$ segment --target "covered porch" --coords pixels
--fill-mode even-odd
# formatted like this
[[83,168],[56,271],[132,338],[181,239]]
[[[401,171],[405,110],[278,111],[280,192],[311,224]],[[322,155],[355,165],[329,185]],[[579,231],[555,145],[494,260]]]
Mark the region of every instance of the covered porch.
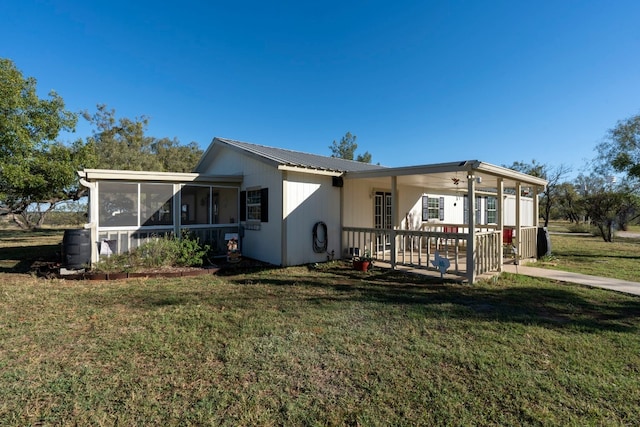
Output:
[[545,180],[501,167],[477,161],[464,161],[440,164],[346,173],[343,177],[344,181],[342,208],[342,253],[347,257],[366,254],[379,261],[387,263],[393,268],[401,266],[439,271],[440,267],[472,284],[482,274],[501,271],[505,259],[516,261],[537,257],[538,219],[538,195],[547,184]]

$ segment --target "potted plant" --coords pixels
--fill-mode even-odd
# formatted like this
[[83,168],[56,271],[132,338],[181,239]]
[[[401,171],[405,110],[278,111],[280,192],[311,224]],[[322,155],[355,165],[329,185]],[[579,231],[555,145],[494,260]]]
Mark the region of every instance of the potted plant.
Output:
[[353,257],[353,266],[355,270],[362,271],[367,271],[373,267],[373,259],[371,256],[370,251],[366,250],[365,251],[363,256],[357,256]]

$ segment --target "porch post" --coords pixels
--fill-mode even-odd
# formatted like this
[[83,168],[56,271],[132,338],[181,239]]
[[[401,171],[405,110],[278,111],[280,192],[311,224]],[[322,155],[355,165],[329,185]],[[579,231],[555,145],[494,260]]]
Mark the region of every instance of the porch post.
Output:
[[522,250],[522,240],[521,236],[522,232],[521,227],[521,194],[522,186],[520,182],[516,182],[516,216],[515,220],[516,234],[516,248],[515,261],[517,265],[521,256]]
[[396,238],[396,229],[398,214],[398,201],[397,180],[397,176],[391,176],[392,184],[392,195],[391,197],[392,201],[391,222],[392,228],[390,233],[391,239],[391,268],[394,269],[396,268],[396,245],[397,247]]
[[533,190],[533,194],[532,194],[534,198],[533,203],[533,225],[535,225],[537,229],[539,226],[539,193],[538,195],[539,187],[535,186],[531,189]]
[[467,276],[470,284],[473,284],[475,280],[475,226],[475,206],[476,202],[475,197],[475,178],[472,171],[469,171],[467,176],[468,188],[468,216],[467,220],[468,224],[468,228],[466,256],[467,256],[466,261]]
[[340,252],[337,255],[337,259],[341,259],[347,253],[344,240],[344,187],[339,187],[340,201],[339,225],[339,248]]
[[504,182],[503,178],[498,178],[497,183],[497,212],[496,216],[497,222],[497,228],[500,234],[500,239],[498,243],[499,251],[499,256],[498,271],[501,272],[503,271],[503,261],[504,263],[502,245],[504,233],[504,217],[503,213],[504,205]]
[[173,211],[174,233],[175,236],[181,236],[181,184],[173,183]]
[[281,265],[285,266],[289,265],[288,256],[288,250],[287,246],[288,240],[288,214],[285,215],[286,209],[286,202],[288,199],[287,189],[288,189],[288,171],[282,171],[282,204],[281,213],[282,217],[281,226],[281,233],[280,237],[281,241],[281,251],[280,255],[281,261]]

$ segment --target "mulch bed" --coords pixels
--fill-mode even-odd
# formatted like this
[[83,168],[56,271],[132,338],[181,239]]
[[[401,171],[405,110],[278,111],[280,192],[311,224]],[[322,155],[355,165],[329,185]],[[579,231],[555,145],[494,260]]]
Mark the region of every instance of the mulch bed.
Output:
[[70,280],[118,280],[134,278],[179,277],[186,277],[216,274],[221,268],[216,265],[201,267],[172,267],[133,272],[100,272],[80,270],[67,270],[63,268],[58,264],[47,263],[47,264],[38,266],[37,271],[38,276],[51,279],[56,278]]

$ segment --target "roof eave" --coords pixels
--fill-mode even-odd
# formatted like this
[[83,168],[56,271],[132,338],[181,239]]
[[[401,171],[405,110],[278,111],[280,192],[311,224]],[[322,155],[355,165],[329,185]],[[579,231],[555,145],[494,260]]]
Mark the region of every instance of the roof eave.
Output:
[[119,170],[95,169],[85,169],[77,172],[79,177],[88,181],[105,180],[136,181],[159,182],[189,183],[192,182],[210,182],[241,183],[244,178],[240,175],[205,175],[197,173],[182,173],[141,171]]
[[471,171],[481,163],[473,159],[472,161],[467,161],[443,163],[430,165],[422,165],[399,167],[389,168],[385,168],[373,170],[346,172],[345,174],[345,178],[377,178],[389,176],[400,176],[424,174],[446,173],[450,172]]
[[320,169],[304,167],[291,165],[279,165],[277,170],[286,171],[304,173],[310,174],[330,176],[341,176],[345,172],[324,169]]

